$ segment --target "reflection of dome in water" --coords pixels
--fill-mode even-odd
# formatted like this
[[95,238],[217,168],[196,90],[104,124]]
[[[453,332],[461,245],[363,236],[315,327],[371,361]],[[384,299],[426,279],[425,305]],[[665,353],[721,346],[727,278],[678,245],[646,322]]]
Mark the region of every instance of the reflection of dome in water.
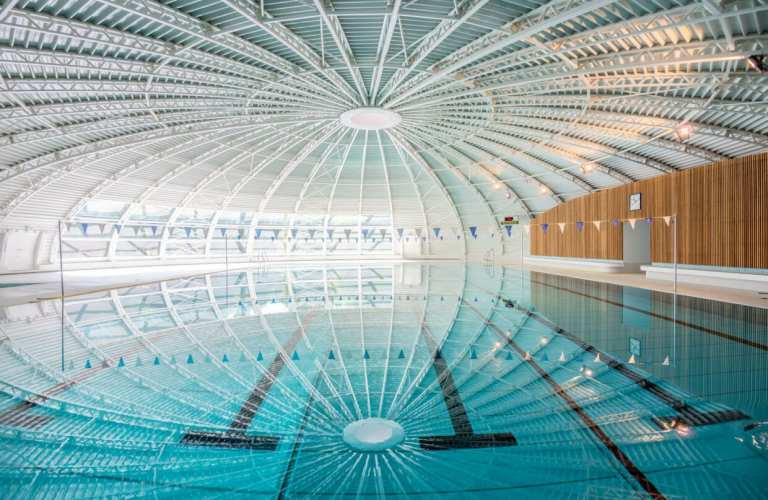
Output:
[[376,418],[370,418],[357,421],[350,424],[344,429],[343,436],[343,440],[351,449],[361,451],[381,451],[389,449],[403,442],[404,436],[404,432],[402,427],[394,421]]

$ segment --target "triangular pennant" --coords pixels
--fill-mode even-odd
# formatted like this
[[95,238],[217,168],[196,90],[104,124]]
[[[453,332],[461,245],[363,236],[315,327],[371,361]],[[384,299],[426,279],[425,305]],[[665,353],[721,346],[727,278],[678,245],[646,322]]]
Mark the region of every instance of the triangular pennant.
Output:
[[667,226],[671,225],[670,224],[671,216],[665,216],[663,218]]
[[87,359],[85,366],[86,369],[88,369],[92,367],[89,359]]
[[634,354],[632,354],[628,362],[630,364],[635,364],[635,359]]
[[566,223],[558,223],[558,225],[561,231],[561,234],[564,233],[564,229],[566,225]]
[[361,229],[362,235],[363,235],[363,239],[367,239],[368,233],[369,233],[369,229]]
[[628,219],[629,222],[633,230],[635,227],[636,219]]
[[314,236],[316,232],[316,229],[308,229],[309,237],[312,239],[314,239]]
[[291,229],[291,233],[293,237],[293,239],[297,239],[296,238],[298,232],[298,229]]
[[548,224],[541,224],[540,226],[545,234],[546,234],[548,226]]
[[510,236],[511,238],[511,229],[512,229],[511,225],[506,225],[505,227],[509,238]]
[[418,237],[416,238],[421,237],[422,233],[422,228],[415,228],[414,230],[417,236]]
[[513,359],[511,351],[507,351],[507,355],[505,359],[506,360],[511,360]]
[[549,361],[548,357],[545,351],[541,359],[543,361]]
[[88,223],[81,223],[81,227],[83,234],[85,234],[87,233]]
[[192,354],[190,354],[188,355],[187,364],[194,364],[194,362]]
[[345,229],[344,232],[347,240],[348,242],[351,234],[352,229]]
[[120,367],[124,367],[125,365],[124,361],[122,357],[120,357],[119,361],[117,366]]
[[334,355],[333,350],[331,350],[328,357],[329,360],[334,360],[336,359]]
[[402,239],[404,230],[399,228],[397,231],[399,239]]
[[264,359],[261,351],[259,351],[257,355],[256,361],[263,361],[263,359]]
[[652,359],[649,357],[645,362],[646,365],[651,365],[652,363]]
[[100,234],[104,234],[106,228],[106,224],[98,224],[99,230],[100,230]]
[[472,236],[476,239],[477,239],[476,231],[477,227],[471,227],[469,228]]
[[192,228],[190,227],[185,227],[183,228],[188,238],[190,237]]
[[652,219],[653,218],[649,217],[645,219],[648,224],[651,225],[652,225]]
[[584,224],[584,222],[576,222],[577,227],[580,233],[581,232],[582,232]]
[[262,229],[257,229],[259,228],[255,229],[255,239],[257,239],[258,240],[261,235],[262,231]]
[[492,226],[490,226],[486,229],[488,229],[489,233],[491,236],[493,238],[495,234],[495,228]]
[[74,369],[74,365],[73,360],[70,360],[69,368],[70,370]]
[[122,229],[122,225],[115,225],[115,228],[118,235],[119,235]]
[[211,358],[209,354],[206,354],[205,358],[204,359],[204,363],[212,363],[212,362]]
[[68,233],[71,229],[71,222],[65,222],[64,224],[66,228],[66,229]]
[[223,355],[222,362],[226,363],[229,362],[228,358],[226,353]]
[[456,227],[451,227],[451,231],[453,235],[459,239],[460,237],[459,229]]
[[531,359],[529,352],[530,351],[526,351],[525,357],[524,358],[526,361],[530,361]]
[[241,228],[240,228],[236,231],[238,231],[238,239],[243,239],[245,236],[245,229]]
[[300,359],[297,351],[294,351],[291,359],[294,360],[298,360]]
[[381,238],[384,239],[386,238],[387,233],[387,229],[380,229]]
[[475,360],[477,359],[477,354],[475,350],[474,349],[471,351],[470,358],[470,359]]
[[220,228],[220,230],[223,238],[224,237],[226,236],[226,228]]
[[595,362],[599,362],[600,360],[600,354],[598,353],[595,358],[594,361]]
[[135,366],[140,367],[138,366],[143,366],[143,363],[140,357],[137,357],[137,359],[135,365]]
[[332,229],[327,229],[327,234],[329,239],[332,239],[334,230]]
[[435,352],[434,357],[435,360],[438,360],[443,359],[441,352],[438,348]]
[[600,231],[601,221],[593,221],[593,223],[596,227],[598,231]]
[[160,365],[159,357],[157,356],[156,356],[153,362],[153,365]]
[[367,348],[364,352],[363,359],[370,359],[370,356],[368,351]]
[[530,225],[523,225],[523,227],[527,235],[530,234]]
[[618,226],[618,220],[611,220],[611,221],[616,229]]
[[667,356],[662,364],[663,365],[667,366],[671,364],[670,363],[669,356]]
[[434,234],[435,232],[435,237],[439,237],[440,228],[433,228]]
[[560,356],[558,361],[562,362],[566,361],[564,354],[563,350],[562,352],[561,350],[561,356]]
[[241,354],[239,358],[239,362],[247,362],[247,357],[246,357],[244,352],[241,352]]
[[205,227],[203,228],[202,229],[203,233],[205,238],[207,239],[209,233],[209,229],[211,228]]
[[168,236],[170,237],[172,236],[175,229],[175,227],[169,226],[167,228],[168,232]]
[[176,360],[175,355],[172,355],[170,362],[173,366],[174,365],[176,364]]
[[398,359],[403,359],[405,358],[404,353],[405,352],[401,349],[399,352],[398,357]]
[[150,228],[152,231],[153,235],[156,235],[157,230],[158,226],[150,226]]

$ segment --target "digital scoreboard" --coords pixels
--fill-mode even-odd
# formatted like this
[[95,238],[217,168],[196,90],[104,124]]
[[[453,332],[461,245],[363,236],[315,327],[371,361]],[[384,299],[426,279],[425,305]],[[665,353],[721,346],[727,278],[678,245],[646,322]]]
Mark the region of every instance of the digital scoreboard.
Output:
[[512,217],[505,217],[503,221],[500,223],[503,225],[511,225],[518,224],[518,218],[519,217],[516,216]]

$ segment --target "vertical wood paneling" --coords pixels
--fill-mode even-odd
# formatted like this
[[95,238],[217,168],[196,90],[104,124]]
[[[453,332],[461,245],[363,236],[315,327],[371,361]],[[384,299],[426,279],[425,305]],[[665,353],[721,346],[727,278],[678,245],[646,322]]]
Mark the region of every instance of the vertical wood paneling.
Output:
[[[565,202],[534,219],[532,224],[550,223],[546,236],[535,224],[531,229],[531,254],[560,257],[621,260],[623,256],[623,231],[621,222],[616,229],[609,220],[670,216],[678,213],[678,256],[680,264],[745,268],[768,268],[768,154],[760,154],[682,171],[621,186]],[[651,261],[669,263],[673,262],[673,226],[667,227],[661,219],[654,219],[651,230]],[[642,193],[641,211],[629,212],[629,194]],[[575,224],[568,224],[562,235],[557,222],[582,222],[586,223],[581,234]],[[603,220],[600,231],[592,224],[593,220]]]

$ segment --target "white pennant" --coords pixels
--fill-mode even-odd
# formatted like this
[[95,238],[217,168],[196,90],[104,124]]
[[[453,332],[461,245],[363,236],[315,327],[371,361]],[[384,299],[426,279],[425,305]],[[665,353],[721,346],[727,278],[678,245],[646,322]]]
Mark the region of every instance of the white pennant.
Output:
[[593,221],[593,223],[596,227],[598,231],[600,231],[601,221]]
[[632,354],[628,362],[630,364],[635,364],[635,359],[634,354]]
[[105,234],[104,233],[106,227],[106,224],[98,224],[99,229],[101,234]]
[[566,223],[558,223],[558,225],[561,231],[561,234],[564,233],[564,229],[566,225]]
[[671,217],[669,216],[668,216],[663,217],[663,218],[667,226],[671,225],[670,224]]
[[635,227],[636,219],[629,219],[629,222],[633,230]]
[[451,231],[452,231],[454,237],[457,237],[459,235],[459,231],[457,227],[451,227]]
[[489,225],[488,230],[490,235],[493,236],[494,234],[494,227],[490,226]]
[[563,350],[562,352],[561,350],[561,355],[559,359],[560,362],[562,362],[566,361],[564,354]]
[[526,234],[529,234],[530,232],[530,225],[523,225],[524,231],[525,229]]
[[422,228],[415,228],[414,230],[417,236],[417,237],[421,237],[422,232]]
[[600,360],[600,354],[598,353],[595,358],[594,362],[599,362]]
[[670,365],[669,356],[667,356],[662,364],[667,366]]
[[531,360],[531,359],[530,355],[528,351],[527,350],[524,358],[526,360]]

